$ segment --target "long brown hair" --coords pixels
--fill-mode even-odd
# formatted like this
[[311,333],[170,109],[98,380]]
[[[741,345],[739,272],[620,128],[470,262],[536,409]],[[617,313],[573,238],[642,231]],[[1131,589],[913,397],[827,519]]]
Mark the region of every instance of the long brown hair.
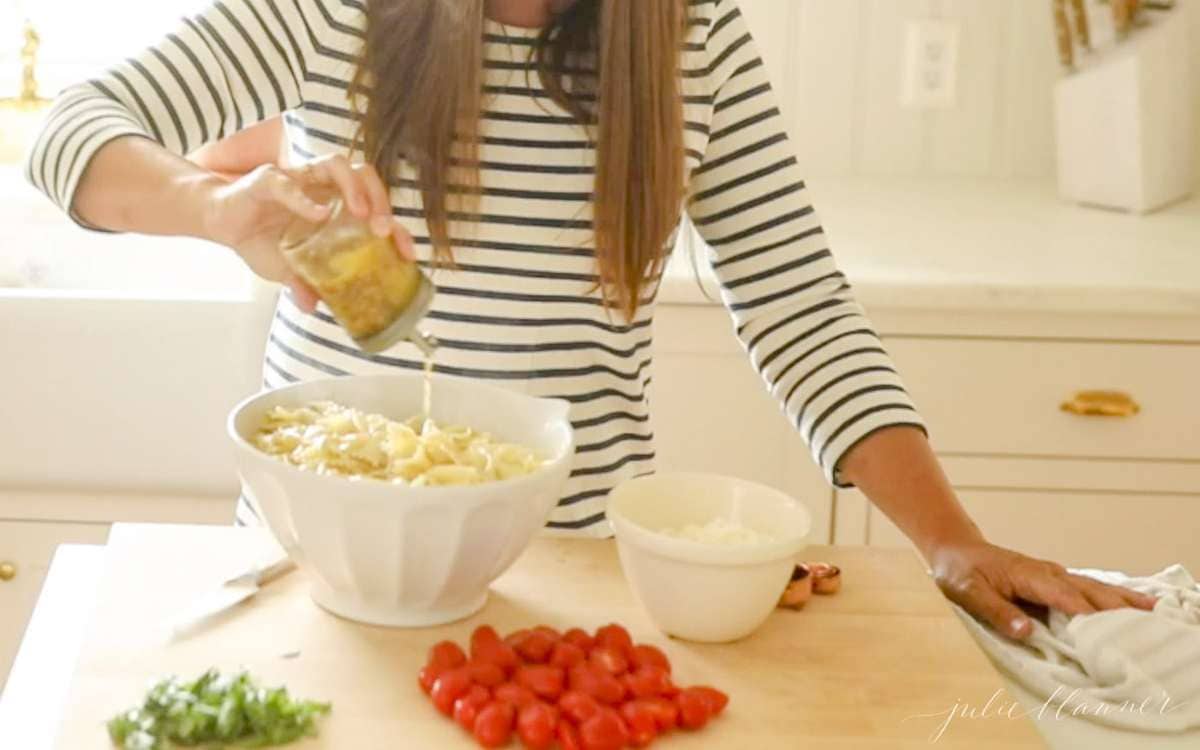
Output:
[[[564,8],[540,35],[531,55],[542,84],[555,101],[586,127],[597,152],[593,198],[593,227],[599,286],[605,303],[633,319],[648,279],[661,273],[669,238],[677,224],[685,191],[682,100],[680,90],[680,54],[686,20],[686,0],[577,0]],[[435,256],[441,262],[452,263],[450,228],[452,221],[471,218],[478,203],[478,147],[482,104],[484,0],[372,0],[364,49],[351,93],[363,117],[359,140],[368,159],[390,183],[400,160],[407,161],[416,173]]]

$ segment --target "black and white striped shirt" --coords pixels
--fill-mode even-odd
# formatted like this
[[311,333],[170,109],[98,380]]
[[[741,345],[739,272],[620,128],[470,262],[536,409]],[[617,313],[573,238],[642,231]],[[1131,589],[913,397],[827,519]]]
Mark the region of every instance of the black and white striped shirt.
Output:
[[[647,388],[651,381],[653,294],[632,322],[605,310],[598,295],[590,225],[595,151],[584,130],[543,91],[528,56],[537,32],[487,22],[480,218],[452,239],[458,268],[434,273],[438,294],[425,326],[440,342],[437,372],[499,383],[530,394],[569,399],[578,447],[570,483],[550,521],[551,528],[607,535],[605,496],[618,481],[653,471],[654,451]],[[735,0],[692,0],[682,66],[692,221],[708,244],[727,308],[755,366],[830,478],[841,455],[861,438],[886,425],[921,423],[900,379],[834,261],[807,194],[764,68]],[[156,45],[97,78],[69,89],[59,99],[29,160],[29,178],[66,211],[82,173],[95,151],[114,138],[132,134],[149,136],[180,154],[283,112],[293,159],[347,151],[356,126],[346,95],[367,19],[361,0],[217,0]],[[268,387],[315,377],[420,368],[420,354],[407,343],[379,356],[359,351],[323,308],[308,316],[283,296],[270,331],[264,371]],[[430,247],[411,168],[399,164],[400,180],[392,192],[394,210],[417,240],[418,256],[428,260]]]

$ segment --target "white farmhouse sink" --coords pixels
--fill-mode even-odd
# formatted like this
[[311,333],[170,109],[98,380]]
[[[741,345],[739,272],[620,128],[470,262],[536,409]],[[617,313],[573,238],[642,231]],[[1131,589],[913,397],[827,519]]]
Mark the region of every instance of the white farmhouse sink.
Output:
[[254,280],[237,258],[224,248],[197,241],[93,233],[78,228],[28,185],[13,166],[0,169],[0,346],[5,366],[0,369],[0,490],[107,490],[207,495],[236,493],[237,479],[223,429],[228,408],[259,388],[262,353],[275,299],[274,290]]

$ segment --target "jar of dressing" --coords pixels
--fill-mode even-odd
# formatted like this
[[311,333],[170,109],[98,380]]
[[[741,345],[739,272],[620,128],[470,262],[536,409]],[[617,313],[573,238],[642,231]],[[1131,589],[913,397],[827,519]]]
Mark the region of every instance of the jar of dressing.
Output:
[[320,223],[298,218],[287,227],[281,241],[281,252],[298,276],[310,285],[361,349],[373,353],[381,352],[402,341],[414,343],[428,359],[437,345],[437,340],[417,327],[428,311],[434,295],[434,285],[415,263],[404,258],[397,252],[391,236],[381,237],[372,232],[368,224],[354,216],[341,198],[330,201],[329,217]]

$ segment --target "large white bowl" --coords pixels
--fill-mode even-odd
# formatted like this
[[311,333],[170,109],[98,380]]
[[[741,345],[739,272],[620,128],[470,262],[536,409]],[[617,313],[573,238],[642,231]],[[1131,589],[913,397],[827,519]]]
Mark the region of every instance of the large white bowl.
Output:
[[234,408],[227,423],[245,493],[255,502],[273,534],[310,580],[312,598],[325,609],[350,619],[387,626],[431,626],[467,617],[485,605],[489,584],[513,563],[545,522],[568,478],[574,451],[566,401],[537,398],[468,381],[437,377],[434,382],[433,418],[442,423],[469,426],[529,447],[550,460],[543,468],[527,476],[475,486],[414,488],[371,479],[352,479],[304,471],[258,450],[249,442],[269,408],[326,400],[399,419],[421,413],[422,374],[400,374],[332,378],[299,383],[253,396]]
[[[792,574],[797,554],[804,548],[812,519],[804,504],[772,488],[731,477],[702,474],[665,473],[631,480],[618,486],[610,495],[608,514],[616,535],[620,560],[630,585],[655,624],[666,634],[698,642],[727,642],[744,638],[758,628],[773,611]],[[746,546],[722,545],[680,538],[660,532],[664,529],[675,529],[694,524],[703,526],[718,517],[770,536],[771,542]]]

